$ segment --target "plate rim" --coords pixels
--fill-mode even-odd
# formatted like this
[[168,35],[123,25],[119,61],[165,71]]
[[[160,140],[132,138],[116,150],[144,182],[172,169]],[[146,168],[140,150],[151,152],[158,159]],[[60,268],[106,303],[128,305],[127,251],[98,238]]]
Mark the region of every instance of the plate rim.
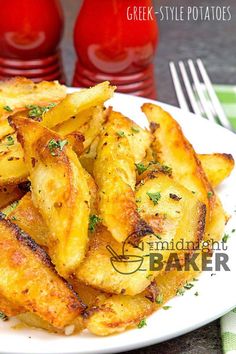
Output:
[[[160,338],[153,337],[151,338],[144,338],[136,343],[137,342],[126,343],[122,343],[117,347],[112,348],[112,344],[109,348],[102,349],[98,348],[97,350],[93,351],[84,351],[85,354],[92,353],[112,353],[123,352],[128,350],[132,350],[145,347],[152,345],[157,344],[170,339],[175,338],[199,328],[215,320],[223,315],[235,307],[236,303],[234,305],[230,305],[226,310],[226,308],[222,311],[216,311],[214,316],[204,320],[201,322],[195,323],[191,326],[185,326],[178,330],[174,333],[171,332]],[[164,109],[168,111],[168,109],[173,110],[177,110],[184,115],[188,114],[190,119],[195,119],[207,122],[207,125],[214,125],[214,129],[218,129],[228,134],[235,138],[235,133],[232,132],[225,128],[220,126],[213,122],[208,121],[202,117],[200,117],[193,113],[187,112],[176,106],[161,102],[156,100],[152,100],[144,97],[137,97],[137,96],[118,93],[115,93],[114,97],[120,96],[118,97],[128,96],[132,97],[140,103],[140,107],[142,102],[148,102],[160,105]],[[53,354],[57,353],[70,354],[83,353],[75,349],[71,351],[66,351],[61,352],[55,349],[55,351],[48,351],[48,353]],[[19,354],[22,352],[16,351],[5,351],[3,352],[0,347],[0,353],[9,354]],[[67,87],[70,92],[74,92],[79,90],[79,88]],[[109,337],[119,336],[119,333]],[[43,352],[37,351],[34,353],[45,353]],[[22,354],[26,354],[25,350]],[[90,337],[88,340],[92,340]],[[78,337],[79,340],[79,334]]]

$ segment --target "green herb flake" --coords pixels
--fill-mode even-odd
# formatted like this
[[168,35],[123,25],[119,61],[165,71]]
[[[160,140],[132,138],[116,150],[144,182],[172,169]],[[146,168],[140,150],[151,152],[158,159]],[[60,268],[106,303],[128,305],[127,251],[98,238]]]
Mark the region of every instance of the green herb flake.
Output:
[[8,317],[2,312],[0,312],[0,320],[5,321],[9,320],[8,319]]
[[56,103],[51,103],[47,106],[29,105],[28,105],[25,107],[29,109],[28,115],[29,117],[34,119],[35,118],[41,118],[44,113],[48,111],[56,105]]
[[191,283],[187,283],[184,285],[184,289],[190,290],[194,285]]
[[207,194],[207,196],[209,199],[213,196],[213,192],[209,191]]
[[13,112],[12,108],[9,106],[7,105],[2,108],[8,112]]
[[118,131],[117,134],[119,137],[124,137],[125,135],[124,131]]
[[163,238],[159,235],[154,233],[154,236],[160,240]]
[[236,229],[232,229],[232,231],[230,232],[235,233]]
[[63,150],[64,146],[68,144],[68,141],[66,140],[59,140],[51,139],[48,144],[48,147],[52,156],[57,156],[56,150],[59,149],[61,151]]
[[140,131],[137,127],[133,126],[131,128],[132,132],[137,133],[141,132]]
[[199,293],[197,292],[194,293],[195,296],[199,296]]
[[88,227],[90,232],[94,232],[97,224],[101,222],[103,220],[96,215],[94,214],[92,215],[90,215],[89,220],[89,227]]
[[163,293],[162,295],[161,293],[157,295],[156,300],[155,300],[157,304],[162,304],[163,302]]
[[146,319],[147,318],[143,318],[139,323],[137,326],[139,329],[144,328],[142,327],[147,326]]
[[145,166],[145,165],[141,163],[136,163],[138,164],[135,164],[137,170],[139,175],[140,175],[148,169],[148,166]]
[[162,309],[164,310],[168,310],[172,307],[170,306],[163,306]]
[[162,165],[161,168],[161,169],[164,173],[171,174],[172,174],[172,168],[166,165]]
[[229,236],[228,234],[224,234],[223,238],[222,239],[223,243],[227,243]]
[[14,141],[13,137],[9,135],[10,136],[7,136],[6,140],[7,140],[6,144],[8,145],[6,146],[10,146],[14,145]]
[[160,192],[150,193],[152,192],[148,192],[145,194],[147,194],[149,198],[153,203],[155,205],[157,205],[159,200],[160,200],[161,196]]
[[186,291],[182,288],[179,288],[176,293],[176,295],[181,296],[183,296],[185,292]]

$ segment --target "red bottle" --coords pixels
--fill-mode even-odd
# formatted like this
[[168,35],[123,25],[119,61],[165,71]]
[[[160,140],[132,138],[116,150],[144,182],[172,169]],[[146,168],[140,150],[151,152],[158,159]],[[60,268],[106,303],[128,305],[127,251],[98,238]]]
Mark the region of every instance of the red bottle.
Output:
[[0,0],[1,17],[0,26],[0,78],[3,79],[14,76],[24,76],[29,78],[36,82],[43,80],[63,80],[64,77],[62,68],[60,51],[57,48],[62,35],[64,22],[62,10],[59,1],[55,0]]
[[74,31],[74,41],[75,47],[78,57],[73,82],[74,86],[88,87],[101,81],[108,80],[118,87],[118,91],[152,98],[156,98],[156,93],[154,79],[153,60],[157,44],[158,34],[158,28],[151,0],[102,0],[98,1],[90,0],[84,0],[82,7],[78,16]]

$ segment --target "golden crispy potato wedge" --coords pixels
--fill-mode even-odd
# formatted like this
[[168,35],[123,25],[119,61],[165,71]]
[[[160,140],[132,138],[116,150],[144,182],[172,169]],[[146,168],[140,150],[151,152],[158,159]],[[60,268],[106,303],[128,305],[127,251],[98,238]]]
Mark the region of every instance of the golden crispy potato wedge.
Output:
[[161,307],[169,300],[176,295],[177,291],[188,281],[189,281],[199,273],[191,270],[187,272],[174,270],[172,271],[163,273],[157,277],[151,287],[156,287],[156,295],[154,288],[154,293],[150,297],[146,290],[141,294],[133,296],[117,295],[113,295],[109,297],[104,297],[104,295],[98,295],[96,304],[89,312],[90,314],[86,322],[86,326],[91,333],[101,336],[105,336],[121,332],[125,330],[139,325],[139,323],[156,310]]
[[51,257],[58,271],[61,275],[66,276],[75,270],[84,257],[87,244],[88,234],[88,223],[90,199],[86,175],[76,155],[67,141],[62,139],[60,135],[49,130],[37,122],[32,120],[15,117],[11,121],[15,126],[18,138],[23,147],[25,160],[30,176],[33,202],[40,212],[47,224],[50,232],[49,251]]
[[207,206],[207,221],[210,216],[215,202],[214,192],[211,186],[192,146],[185,137],[179,124],[166,112],[159,106],[152,104],[143,104],[142,109],[150,122],[150,126],[155,138],[153,145],[156,154],[159,161],[171,167],[173,171],[173,175],[179,183],[183,185],[188,189],[196,194],[200,201]]
[[79,158],[82,165],[91,175],[93,175],[94,165],[95,160],[97,152],[97,148],[99,141],[100,137],[98,135],[93,142],[91,144],[87,150],[83,152]]
[[109,82],[106,81],[88,89],[83,89],[78,92],[73,93],[67,95],[65,99],[59,104],[43,115],[43,119],[42,124],[50,128],[59,124],[77,115],[81,112],[87,110],[93,106],[97,106],[103,104],[107,100],[112,97],[115,87],[110,85]]
[[15,328],[22,328],[22,324],[24,326],[42,329],[46,330],[51,333],[56,333],[67,336],[80,333],[84,328],[85,330],[85,324],[84,319],[80,316],[75,319],[72,323],[64,328],[60,329],[53,326],[48,322],[39,317],[37,314],[31,312],[28,312],[20,314],[16,317],[22,322]]
[[9,302],[13,302],[16,306],[20,306],[26,311],[34,312],[55,327],[62,328],[70,324],[84,311],[84,306],[75,293],[71,289],[64,280],[57,275],[46,253],[26,234],[15,225],[8,220],[0,219],[0,232],[1,236],[0,241],[1,256],[0,273],[0,292]]
[[109,119],[117,129],[117,133],[123,133],[127,138],[132,152],[134,157],[135,163],[139,163],[144,159],[145,155],[153,140],[153,138],[149,131],[142,128],[128,118],[119,113],[120,112],[111,111]]
[[24,231],[28,234],[41,246],[48,246],[50,239],[50,233],[48,228],[45,222],[38,209],[33,205],[32,199],[31,192],[28,192],[18,203],[12,210],[8,213],[7,218],[20,227]]
[[[88,251],[84,260],[76,272],[77,279],[91,286],[106,292],[119,294],[120,293],[124,293],[128,295],[134,295],[143,291],[151,282],[149,262],[149,242],[154,242],[158,239],[153,235],[144,236],[138,248],[129,243],[133,240],[128,238],[125,244],[118,243],[104,227],[100,225],[97,229],[95,233],[91,235]],[[110,251],[120,255],[121,258],[114,258],[110,252]]]
[[114,295],[104,300],[99,302],[95,308],[91,310],[91,314],[86,322],[86,326],[91,333],[101,336],[111,335],[112,334],[122,332],[126,329],[132,327],[136,325],[144,318],[152,313],[156,307],[154,303],[149,300],[141,294],[136,296]]
[[214,241],[220,241],[224,233],[225,226],[228,220],[228,217],[224,210],[220,200],[218,196],[216,194],[216,199],[214,207],[212,212],[212,216],[210,222],[206,225],[206,229],[204,237],[204,241],[210,241],[210,245]]
[[213,187],[217,187],[221,182],[229,176],[233,169],[235,164],[232,155],[228,154],[220,153],[215,153],[213,154],[200,154],[199,153],[198,158],[201,162],[203,168],[206,174],[209,181],[212,185]]
[[10,301],[0,293],[0,312],[4,313],[4,315],[9,316],[15,316],[19,314],[20,313],[24,312],[24,308],[21,306],[14,303],[14,301],[12,302]]
[[14,130],[9,124],[7,119],[0,121],[0,140],[6,136],[9,135],[14,134]]
[[0,187],[9,184],[17,184],[26,180],[28,175],[27,169],[23,159],[24,154],[23,150],[21,146],[17,140],[15,133],[14,135],[8,135],[0,141]]
[[[203,237],[205,229],[205,224],[206,208],[204,204],[199,201],[197,197],[184,187],[163,173],[152,171],[138,187],[136,194],[136,200],[139,207],[139,212],[142,218],[151,226],[153,230],[159,237],[162,244],[174,245],[173,251],[179,254],[179,259],[184,261],[185,253],[192,253],[193,250],[198,247]],[[162,254],[164,262],[168,259],[170,252],[167,248],[166,249],[157,251]],[[188,249],[185,251],[176,249],[176,243],[183,244],[182,249]]]
[[129,235],[137,233],[144,235],[150,232],[145,223],[141,220],[136,208],[134,191],[136,182],[135,173],[134,155],[130,147],[129,141],[124,132],[127,125],[125,118],[120,117],[118,125],[111,114],[108,121],[105,125],[97,148],[97,156],[94,165],[94,175],[95,181],[99,188],[99,212],[104,224],[118,242],[124,241]]
[[10,115],[11,115],[19,110],[24,109],[28,105],[41,105],[43,106],[53,102],[58,102],[63,99],[66,95],[66,86],[60,85],[57,81],[49,82],[43,81],[37,84],[30,80],[22,77],[19,77],[0,82],[0,89],[1,93],[0,102],[0,120],[4,120]]
[[6,207],[10,204],[14,202],[19,200],[23,195],[24,193],[21,188],[17,185],[6,185],[8,186],[4,186],[0,187],[0,209],[2,209]]

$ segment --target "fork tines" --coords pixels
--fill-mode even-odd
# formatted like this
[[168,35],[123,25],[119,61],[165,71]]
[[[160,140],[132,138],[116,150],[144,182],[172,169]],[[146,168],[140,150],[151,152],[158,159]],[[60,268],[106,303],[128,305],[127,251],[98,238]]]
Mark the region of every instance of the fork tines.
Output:
[[[169,62],[170,70],[176,93],[179,104],[182,109],[190,111],[190,105],[194,113],[204,116],[210,120],[214,122],[220,122],[221,125],[229,129],[232,129],[231,125],[220,103],[204,65],[201,59],[197,59],[195,65],[192,59],[187,60],[187,68],[183,61],[179,61],[178,64],[180,73],[180,77],[179,75],[174,62]],[[181,76],[183,83],[185,87],[187,99],[186,98],[181,83]]]

